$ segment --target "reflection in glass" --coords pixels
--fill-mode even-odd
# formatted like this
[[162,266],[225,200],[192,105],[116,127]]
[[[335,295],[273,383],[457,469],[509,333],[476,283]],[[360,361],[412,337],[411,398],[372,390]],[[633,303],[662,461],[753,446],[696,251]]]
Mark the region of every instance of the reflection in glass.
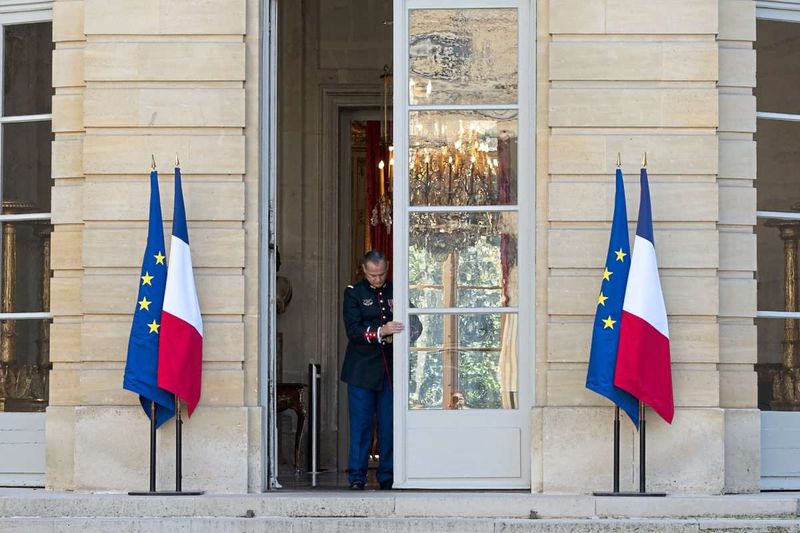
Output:
[[754,44],[757,56],[757,81],[755,90],[758,103],[758,111],[800,114],[800,93],[796,89],[800,83],[800,71],[797,67],[800,62],[800,25],[794,22],[776,21],[759,19],[756,23],[757,39]]
[[423,334],[410,349],[409,360],[409,408],[414,409],[512,409],[517,407],[518,358],[517,353],[517,314],[479,314],[445,315],[419,315],[423,325]]
[[2,125],[2,199],[5,207],[10,202],[21,212],[49,212],[51,195],[51,142],[52,138],[50,120],[25,123],[10,123]]
[[3,56],[3,116],[13,116],[50,113],[52,93],[52,22],[10,25],[4,27]]
[[[43,412],[47,406],[49,374],[49,335],[50,319],[46,320],[20,320],[2,321],[3,331],[3,343],[0,355],[0,412]],[[12,344],[6,342],[8,330],[14,333]]]
[[518,18],[517,9],[431,9],[411,10],[409,14],[409,62],[410,104],[512,104],[517,102],[518,72]]
[[516,306],[518,298],[517,212],[481,212],[429,213],[413,212],[409,216],[409,295],[413,304],[420,308],[443,307],[485,307]]
[[409,193],[411,206],[434,205],[457,206],[492,205],[506,205],[515,204],[517,200],[517,111],[449,111],[445,112],[410,112],[409,117]]
[[800,166],[800,123],[794,122],[758,119],[755,137],[758,146],[757,169],[758,180],[757,210],[776,211],[800,211],[800,183],[797,176],[797,170]]

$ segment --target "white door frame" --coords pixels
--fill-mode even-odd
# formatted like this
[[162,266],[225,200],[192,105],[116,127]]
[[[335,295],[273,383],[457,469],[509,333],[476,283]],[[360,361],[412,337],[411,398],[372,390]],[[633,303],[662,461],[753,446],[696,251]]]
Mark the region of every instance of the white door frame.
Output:
[[[409,482],[406,439],[408,404],[408,330],[396,336],[394,344],[394,485],[400,488],[529,488],[531,484],[531,457],[530,412],[534,397],[535,331],[535,232],[524,229],[535,227],[535,51],[536,19],[535,0],[395,0],[393,12],[394,93],[393,122],[393,137],[396,154],[408,154],[408,13],[409,9],[486,8],[517,8],[519,12],[519,95],[518,213],[519,298],[517,309],[519,322],[518,345],[519,369],[519,412],[522,423],[521,448],[521,479],[511,487],[505,479],[447,479]],[[394,317],[408,323],[408,234],[409,220],[407,179],[395,179],[393,200],[395,230],[393,239],[394,271]],[[400,156],[394,159],[396,176],[408,176],[408,158]],[[457,415],[468,419],[478,415],[478,410],[471,412],[460,410],[445,415]],[[436,105],[436,110],[499,106],[452,106]]]

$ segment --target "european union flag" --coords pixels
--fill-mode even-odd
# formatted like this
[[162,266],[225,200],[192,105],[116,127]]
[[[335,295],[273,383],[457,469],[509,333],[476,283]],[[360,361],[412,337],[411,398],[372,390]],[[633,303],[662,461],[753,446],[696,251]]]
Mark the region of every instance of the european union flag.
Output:
[[622,173],[619,167],[616,171],[616,182],[615,205],[609,247],[597,303],[586,383],[586,387],[609,399],[625,411],[637,427],[639,422],[638,401],[635,397],[614,385],[614,377],[620,334],[620,328],[622,312],[631,259],[627,221],[627,213]]
[[139,394],[139,398],[146,415],[151,417],[151,401],[156,403],[156,428],[168,420],[175,414],[175,402],[173,394],[157,387],[157,372],[161,316],[166,284],[167,267],[165,253],[163,225],[157,171],[152,171],[150,175],[151,193],[147,243],[139,280],[139,288],[129,340],[123,388]]

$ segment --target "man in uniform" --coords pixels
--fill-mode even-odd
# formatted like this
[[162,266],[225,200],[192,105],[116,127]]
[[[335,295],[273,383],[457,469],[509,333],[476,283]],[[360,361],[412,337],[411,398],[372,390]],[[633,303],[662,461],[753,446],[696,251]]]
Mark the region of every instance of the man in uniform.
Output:
[[[348,384],[348,398],[350,429],[350,443],[348,461],[348,477],[350,489],[363,490],[367,480],[368,456],[372,438],[373,421],[377,413],[379,464],[377,471],[377,479],[381,490],[391,489],[393,481],[392,360],[392,336],[403,331],[405,325],[393,319],[393,301],[392,282],[387,280],[389,266],[385,254],[374,249],[365,255],[361,265],[366,278],[344,290],[343,317],[347,336],[349,340],[342,369],[341,379]],[[412,342],[421,334],[421,325],[418,318],[412,317]]]

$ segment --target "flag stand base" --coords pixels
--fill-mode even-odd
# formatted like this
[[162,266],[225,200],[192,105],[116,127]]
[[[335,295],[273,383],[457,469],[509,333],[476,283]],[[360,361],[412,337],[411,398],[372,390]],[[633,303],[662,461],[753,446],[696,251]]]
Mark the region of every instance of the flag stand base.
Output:
[[632,491],[628,492],[593,492],[593,495],[599,497],[665,497],[667,493],[659,492],[643,492]]
[[206,491],[130,491],[127,495],[136,496],[192,496],[203,495]]

